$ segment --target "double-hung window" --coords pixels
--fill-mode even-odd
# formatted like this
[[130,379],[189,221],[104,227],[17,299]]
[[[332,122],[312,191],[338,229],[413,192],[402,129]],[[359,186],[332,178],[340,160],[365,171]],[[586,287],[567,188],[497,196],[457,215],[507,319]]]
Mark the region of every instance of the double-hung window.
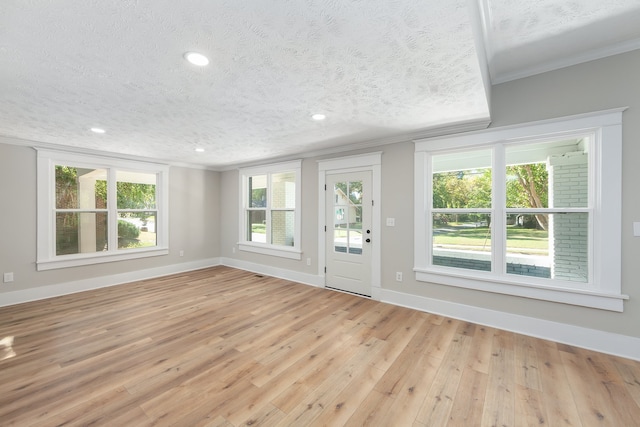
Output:
[[616,110],[443,138],[416,141],[416,214],[415,268],[417,280],[618,311],[622,311],[625,295],[621,294],[620,256],[621,252],[621,132],[622,110]]
[[43,270],[168,254],[168,214],[167,187],[168,169],[165,165],[46,150],[38,150],[38,269]]
[[301,259],[300,242],[300,216],[301,196],[300,186],[301,160],[241,169],[239,174],[240,178],[242,219],[240,223],[240,233],[239,246],[240,250],[248,251],[294,259]]

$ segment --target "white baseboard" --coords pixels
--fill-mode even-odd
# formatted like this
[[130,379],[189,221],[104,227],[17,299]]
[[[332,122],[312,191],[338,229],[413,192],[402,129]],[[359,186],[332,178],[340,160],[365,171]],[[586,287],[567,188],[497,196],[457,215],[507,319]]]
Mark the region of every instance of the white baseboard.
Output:
[[270,276],[284,279],[316,287],[324,287],[324,281],[323,277],[313,274],[304,273],[291,270],[278,268],[266,265],[249,262],[231,258],[223,258],[221,260],[221,264],[227,266]]
[[3,293],[1,294],[0,307],[12,305],[49,298],[70,294],[147,279],[220,265],[220,258],[211,258],[202,260],[170,265],[154,268],[129,272],[74,281]]
[[623,335],[556,322],[455,303],[382,289],[381,301],[405,307],[458,319],[526,335],[553,341],[635,360],[640,360],[640,338]]

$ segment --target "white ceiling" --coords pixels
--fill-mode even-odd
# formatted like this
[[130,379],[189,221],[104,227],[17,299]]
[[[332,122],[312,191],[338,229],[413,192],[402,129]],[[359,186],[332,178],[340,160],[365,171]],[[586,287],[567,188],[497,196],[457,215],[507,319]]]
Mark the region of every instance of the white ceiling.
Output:
[[[277,0],[115,0],[3,0],[0,6],[0,135],[28,145],[60,145],[218,168],[276,158],[370,146],[415,137],[486,126],[490,120],[486,89],[490,85],[617,53],[640,48],[640,0]],[[182,59],[186,51],[198,51],[208,56],[212,63],[200,69]],[[326,113],[326,120],[319,122],[310,119],[313,113]],[[92,134],[90,127],[106,128],[105,134]]]

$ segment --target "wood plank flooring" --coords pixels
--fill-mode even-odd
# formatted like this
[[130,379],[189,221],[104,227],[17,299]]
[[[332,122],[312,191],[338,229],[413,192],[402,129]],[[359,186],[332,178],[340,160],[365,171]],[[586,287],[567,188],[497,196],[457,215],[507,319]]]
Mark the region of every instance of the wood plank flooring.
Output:
[[0,309],[0,419],[1,426],[343,426],[640,426],[640,363],[349,295],[224,267],[217,267]]

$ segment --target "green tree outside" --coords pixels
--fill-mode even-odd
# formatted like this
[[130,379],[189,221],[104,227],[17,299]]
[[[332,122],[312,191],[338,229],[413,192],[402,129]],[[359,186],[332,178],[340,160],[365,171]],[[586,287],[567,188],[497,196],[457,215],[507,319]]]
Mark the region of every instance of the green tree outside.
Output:
[[[491,207],[491,198],[492,178],[491,169],[482,169],[437,173],[433,174],[433,207],[448,209],[463,208],[467,209]],[[506,199],[508,208],[548,208],[548,172],[544,163],[507,166]],[[545,215],[536,215],[537,226],[545,231],[548,227],[548,221]]]
[[[156,209],[156,202],[155,185],[127,182],[117,182],[116,202],[117,208],[123,210]],[[55,170],[56,196],[56,208],[61,209],[76,209],[80,208],[79,197],[78,168],[60,165],[56,165]],[[56,253],[59,255],[73,253],[77,253],[78,249],[77,237],[79,224],[79,215],[68,213],[59,215],[56,220],[57,246]],[[95,197],[95,205],[97,209],[107,209],[107,182],[103,180],[96,180],[94,189]],[[140,245],[134,240],[138,237],[131,227],[136,227],[138,235],[140,231],[134,224],[120,224],[127,221],[120,220],[118,224],[119,235],[123,235],[127,239],[132,241],[126,247]],[[144,224],[148,218],[148,212],[121,212],[120,215],[131,218],[139,218]],[[99,236],[96,251],[100,250],[106,244],[106,236]]]

